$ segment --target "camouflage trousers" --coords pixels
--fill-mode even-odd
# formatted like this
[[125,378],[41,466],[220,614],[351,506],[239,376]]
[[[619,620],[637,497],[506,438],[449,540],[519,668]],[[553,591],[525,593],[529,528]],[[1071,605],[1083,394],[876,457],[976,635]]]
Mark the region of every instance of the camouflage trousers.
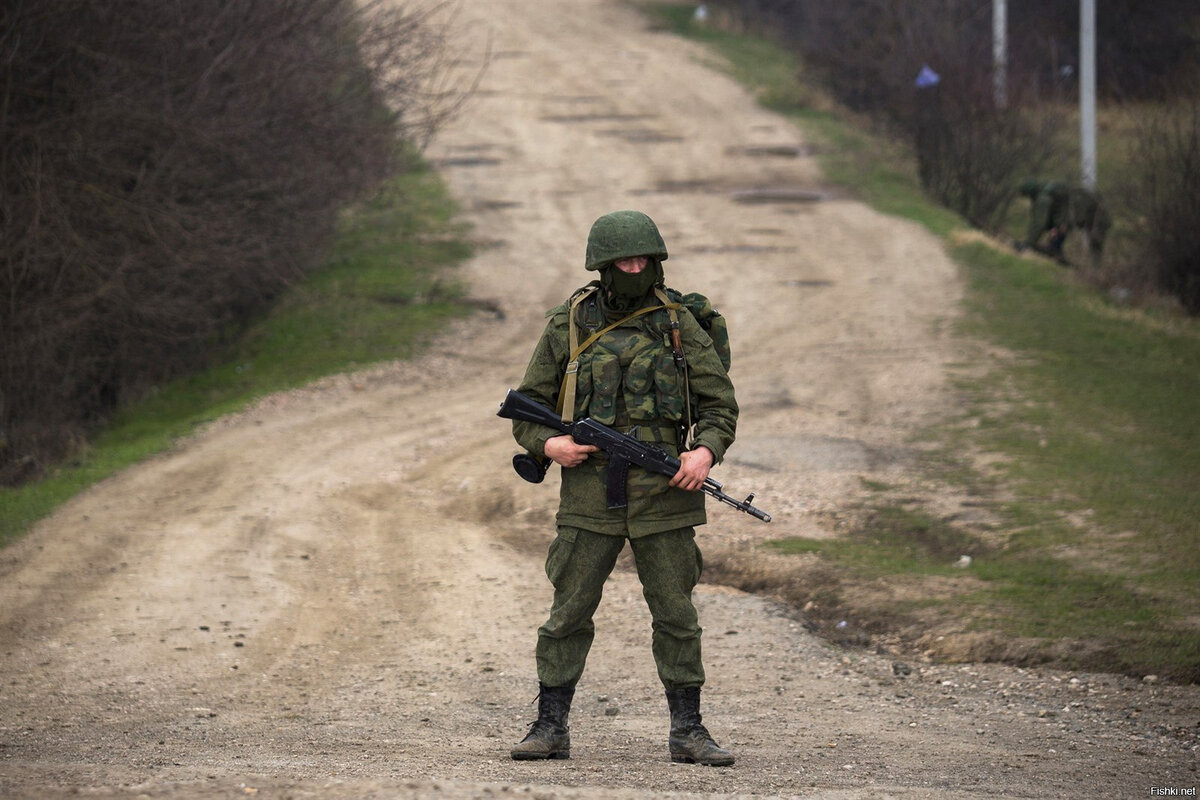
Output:
[[652,650],[659,676],[665,688],[671,690],[703,685],[705,677],[701,657],[701,629],[691,595],[704,565],[691,528],[676,529],[630,539],[561,525],[546,560],[546,572],[555,590],[549,620],[539,628],[536,653],[539,682],[547,686],[574,686],[581,677],[594,636],[593,614],[601,601],[603,586],[627,540],[630,544],[644,595],[652,617]]

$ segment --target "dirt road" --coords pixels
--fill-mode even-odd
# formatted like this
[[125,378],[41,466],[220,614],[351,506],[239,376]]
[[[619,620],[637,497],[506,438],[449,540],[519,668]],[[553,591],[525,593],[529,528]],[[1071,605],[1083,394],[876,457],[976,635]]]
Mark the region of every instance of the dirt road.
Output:
[[[666,709],[649,650],[649,621],[634,575],[618,570],[597,616],[598,638],[572,712],[573,756],[563,763],[516,763],[506,755],[534,714],[533,643],[551,595],[540,564],[551,533],[555,487],[523,485],[507,467],[515,446],[494,408],[520,376],[546,310],[583,282],[583,240],[593,218],[614,208],[639,207],[659,221],[670,249],[669,284],[710,294],[731,322],[735,379],[744,413],[738,441],[716,475],[735,491],[755,490],[776,519],[769,527],[716,507],[701,546],[743,554],[768,535],[832,535],[823,519],[872,481],[904,477],[908,433],[948,409],[947,366],[960,355],[948,329],[962,286],[936,241],[913,226],[827,194],[792,125],[760,109],[693,46],[649,29],[640,17],[611,0],[477,0],[463,4],[464,70],[475,68],[489,33],[494,53],[477,96],[432,148],[474,226],[481,253],[463,269],[473,297],[495,301],[504,317],[482,314],[444,333],[427,356],[270,398],[87,492],[0,555],[0,797],[92,796],[451,797],[611,798],[708,796],[949,797],[1148,796],[1154,787],[1196,787],[1198,692],[1119,678],[970,665],[940,666],[829,646],[807,632],[799,615],[765,599],[705,583],[696,592],[705,629],[707,723],[740,760],[726,770],[671,765],[665,755]],[[826,198],[798,203],[797,188]]]

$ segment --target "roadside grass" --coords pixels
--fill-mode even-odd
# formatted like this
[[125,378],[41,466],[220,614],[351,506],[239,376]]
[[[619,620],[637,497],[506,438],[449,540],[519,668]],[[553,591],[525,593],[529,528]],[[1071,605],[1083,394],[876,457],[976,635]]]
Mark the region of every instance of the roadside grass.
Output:
[[822,555],[854,571],[862,577],[882,575],[902,575],[916,573],[948,577],[959,573],[953,562],[964,556],[977,557],[988,550],[983,542],[967,533],[921,511],[896,505],[881,505],[872,509],[869,515],[869,524],[860,526],[846,536],[834,539],[787,538],[769,542],[768,546],[780,553]]
[[[968,229],[965,221],[923,196],[912,157],[902,143],[887,141],[804,85],[803,69],[790,52],[752,36],[715,30],[692,21],[692,5],[644,3],[639,5],[670,31],[704,42],[729,62],[732,74],[755,90],[773,108],[793,117],[816,142],[817,157],[827,178],[884,212],[912,219],[943,239],[969,284],[961,333],[1007,355],[963,366],[956,380],[962,415],[918,436],[930,451],[921,461],[922,478],[977,498],[991,516],[988,523],[940,519],[929,504],[913,509],[912,489],[861,479],[870,500],[853,529],[835,540],[785,539],[769,544],[777,552],[807,554],[839,569],[845,581],[958,581],[952,596],[932,592],[916,612],[943,627],[1031,640],[1026,649],[998,648],[998,657],[1200,682],[1200,423],[1200,322],[1168,313],[1119,307],[1085,284],[1078,274],[1038,257],[1022,257]],[[1133,125],[1129,116],[1114,112],[1101,137],[1099,170],[1119,180]],[[1022,231],[1025,208],[1017,208],[1013,225]],[[961,555],[973,556],[968,567],[952,566]],[[842,603],[853,603],[854,592],[842,591]]]
[[414,354],[443,321],[470,311],[450,273],[453,266],[471,255],[466,231],[454,218],[455,209],[436,173],[414,159],[408,171],[389,182],[372,200],[347,211],[326,263],[284,294],[267,315],[230,334],[229,342],[215,348],[210,368],[158,388],[120,412],[77,456],[40,481],[18,488],[0,488],[0,546],[7,544],[71,497],[117,471],[165,449],[199,425],[242,408],[261,396],[306,384],[316,378]]

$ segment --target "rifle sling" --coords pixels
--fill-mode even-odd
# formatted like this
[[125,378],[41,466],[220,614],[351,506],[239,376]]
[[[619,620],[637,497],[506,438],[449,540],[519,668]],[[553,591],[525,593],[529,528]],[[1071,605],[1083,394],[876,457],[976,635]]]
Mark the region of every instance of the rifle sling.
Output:
[[676,366],[682,373],[684,384],[684,408],[685,412],[684,443],[685,449],[690,443],[690,438],[692,434],[692,423],[689,378],[685,354],[683,350],[679,321],[677,311],[681,304],[672,304],[663,290],[656,286],[654,291],[658,299],[667,307],[670,324],[672,347],[672,353]]

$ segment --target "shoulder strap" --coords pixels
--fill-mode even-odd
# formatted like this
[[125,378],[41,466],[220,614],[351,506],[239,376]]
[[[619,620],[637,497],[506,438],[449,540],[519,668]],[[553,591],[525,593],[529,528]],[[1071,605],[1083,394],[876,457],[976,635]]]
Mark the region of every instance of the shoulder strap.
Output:
[[692,425],[689,380],[685,354],[683,350],[678,313],[677,312],[681,305],[677,303],[671,303],[665,292],[660,287],[655,287],[654,291],[658,299],[667,307],[670,325],[670,333],[672,345],[672,355],[676,366],[682,373],[684,384],[685,432],[684,441],[685,448],[688,443],[687,438],[691,436]]
[[577,306],[598,290],[598,286],[590,286],[581,291],[570,300],[568,308],[568,343],[571,352],[558,397],[558,410],[564,423],[571,423],[573,418],[577,379],[577,374],[579,367],[578,358],[580,352],[578,342],[578,331],[575,318]]
[[587,348],[605,334],[625,323],[633,319],[654,311],[660,310],[661,307],[653,306],[649,306],[638,310],[594,333],[581,343],[574,348],[570,356],[570,361],[574,362]]

